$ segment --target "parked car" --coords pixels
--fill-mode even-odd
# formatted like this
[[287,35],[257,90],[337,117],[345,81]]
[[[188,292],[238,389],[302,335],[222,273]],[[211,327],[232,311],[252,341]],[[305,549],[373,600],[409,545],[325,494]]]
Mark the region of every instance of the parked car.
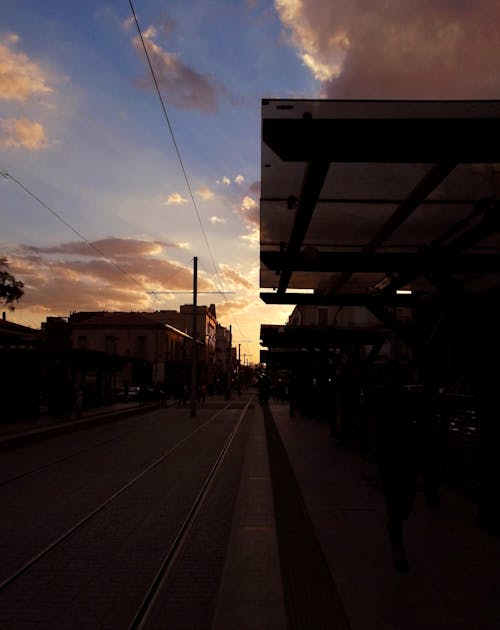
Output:
[[124,388],[120,389],[117,396],[117,400],[120,402],[126,402],[137,401],[139,397],[139,386],[129,386],[128,388]]
[[139,399],[140,388],[137,386],[130,386],[127,393],[126,398],[126,402],[135,401]]

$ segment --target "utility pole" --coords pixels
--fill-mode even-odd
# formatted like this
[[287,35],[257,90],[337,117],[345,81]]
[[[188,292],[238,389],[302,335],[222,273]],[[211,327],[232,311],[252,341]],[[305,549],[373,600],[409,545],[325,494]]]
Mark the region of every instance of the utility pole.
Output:
[[241,343],[239,343],[238,346],[238,361],[237,359],[238,369],[237,377],[238,379],[238,386],[240,392],[241,390],[242,383],[241,380],[242,375],[241,366]]
[[193,263],[193,302],[192,325],[192,353],[191,376],[191,416],[196,416],[197,386],[197,268],[198,258],[194,256]]
[[229,328],[229,359],[228,363],[229,367],[229,380],[228,384],[229,398],[231,398],[232,373],[232,325],[230,325]]
[[[196,416],[197,388],[197,304],[197,297],[198,293],[214,293],[214,291],[204,291],[198,292],[197,287],[197,270],[198,258],[194,256],[193,263],[193,302],[192,325],[192,353],[191,376],[191,416]],[[184,291],[151,291],[147,293],[154,295],[175,293],[177,294],[188,293]],[[233,292],[224,292],[221,294],[225,295]],[[0,177],[4,174],[0,169]],[[220,293],[222,291],[218,291],[215,293]]]

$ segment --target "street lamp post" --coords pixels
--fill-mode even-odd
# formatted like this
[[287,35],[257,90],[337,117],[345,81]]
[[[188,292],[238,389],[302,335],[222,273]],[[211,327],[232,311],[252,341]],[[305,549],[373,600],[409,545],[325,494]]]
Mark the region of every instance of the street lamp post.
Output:
[[192,326],[192,353],[191,376],[191,409],[190,416],[196,416],[197,384],[197,268],[198,258],[194,256],[193,275],[193,303]]

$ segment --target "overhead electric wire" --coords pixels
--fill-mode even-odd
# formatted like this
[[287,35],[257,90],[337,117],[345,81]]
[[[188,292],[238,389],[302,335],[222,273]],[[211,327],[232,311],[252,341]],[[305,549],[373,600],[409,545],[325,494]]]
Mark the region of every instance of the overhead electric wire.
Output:
[[[144,52],[159,100],[162,108],[163,114],[167,124],[186,184],[201,230],[213,265],[216,277],[219,277],[219,273],[203,224],[184,163],[175,136],[174,132],[163,97],[160,90],[158,82],[147,48],[137,16],[134,8],[132,0],[129,0],[130,8]],[[226,295],[223,290],[217,286],[219,292],[227,303]]]
[[[192,203],[210,256],[216,277],[219,278],[219,271],[212,252],[201,218],[186,169],[183,161],[160,89],[134,8],[132,0],[128,0],[153,80],[170,133]],[[144,285],[131,274],[113,261],[97,246],[73,226],[57,212],[47,204],[15,177],[6,171],[0,170],[0,174],[6,178],[10,179],[20,188],[48,211],[83,241],[109,264],[130,279],[144,291],[145,289]],[[227,303],[227,298],[224,292],[219,286],[217,290],[223,297]],[[158,299],[157,291],[147,291]],[[242,330],[236,322],[241,334]],[[242,337],[248,337],[243,332]]]
[[[216,276],[218,276],[218,270],[200,215],[192,189],[188,175],[181,155],[164,101],[159,86],[144,39],[132,1],[133,0],[129,0],[130,7],[142,45],[153,80],[157,94],[161,104],[162,109],[173,143],[181,168],[186,184],[203,236],[215,271]],[[223,295],[223,292],[219,287],[219,292]]]
[[99,254],[104,260],[126,276],[131,279],[144,291],[145,288],[135,277],[118,265],[112,260],[98,247],[74,227],[58,213],[42,200],[26,186],[12,175],[6,171],[0,171],[0,174],[6,178],[11,180],[19,187],[51,213],[55,217],[65,225],[69,229],[87,244],[91,248]]

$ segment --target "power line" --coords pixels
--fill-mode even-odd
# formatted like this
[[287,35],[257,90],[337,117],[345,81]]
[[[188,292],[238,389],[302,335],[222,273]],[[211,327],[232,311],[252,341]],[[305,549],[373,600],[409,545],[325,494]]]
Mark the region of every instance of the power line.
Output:
[[[155,291],[150,291],[147,293],[155,295],[166,294],[192,294],[192,291],[178,291],[174,290],[164,291],[157,291],[153,290]],[[218,291],[197,291],[198,295],[201,294],[209,294],[220,293],[219,289]],[[232,292],[227,292],[230,293],[234,293]]]
[[[205,231],[191,186],[190,182],[175,136],[161,91],[151,61],[133,4],[132,0],[128,0],[132,14],[142,45],[147,62],[162,109],[174,146],[189,193],[210,257],[213,265],[216,277],[219,278],[219,272]],[[227,303],[227,297],[219,285],[218,291],[223,297]]]
[[131,279],[144,291],[145,287],[133,276],[114,262],[98,247],[88,239],[80,232],[75,228],[59,214],[43,201],[27,187],[11,174],[5,171],[0,171],[0,175],[11,180],[19,187],[46,209],[69,229],[87,244],[91,248],[99,254],[104,260],[126,276]]
[[[159,86],[150,58],[140,26],[133,5],[132,0],[128,0],[136,26],[142,45],[153,80],[157,94],[159,98],[163,112],[173,143],[189,193],[208,251],[212,261],[216,276],[218,276],[218,269],[211,249],[208,240],[192,190],[190,182],[175,136]],[[223,294],[222,290],[219,287],[219,292]]]
[[[56,218],[101,256],[105,261],[134,282],[145,292],[145,286],[138,281],[135,277],[112,260],[97,246],[74,227],[57,212],[41,199],[26,186],[11,174],[4,170],[0,170],[0,176],[11,180],[25,192],[50,212]],[[153,290],[145,293],[152,295],[158,299],[158,293],[176,293],[176,291],[172,291],[160,292]],[[168,277],[168,281],[185,269],[178,269]]]

